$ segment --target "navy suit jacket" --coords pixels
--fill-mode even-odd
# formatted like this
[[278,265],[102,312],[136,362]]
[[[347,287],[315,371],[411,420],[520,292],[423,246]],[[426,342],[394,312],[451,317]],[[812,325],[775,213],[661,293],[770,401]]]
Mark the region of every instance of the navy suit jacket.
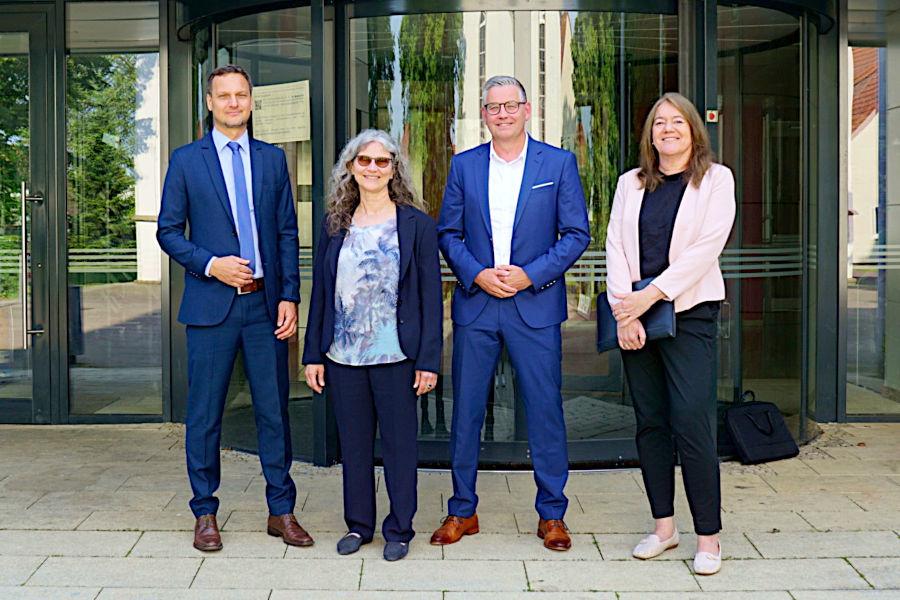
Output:
[[[510,263],[522,267],[534,285],[518,292],[513,299],[524,322],[533,329],[562,323],[568,317],[564,275],[588,246],[590,237],[585,201],[575,157],[571,152],[529,138],[524,172],[514,220]],[[457,324],[468,325],[479,316],[489,297],[474,281],[483,268],[494,267],[492,235],[488,191],[489,179],[490,142],[453,157],[444,195],[438,227],[440,249],[459,282],[452,299],[452,319]]]
[[[236,296],[236,289],[204,274],[211,257],[240,256],[240,246],[221,167],[211,135],[207,134],[202,139],[176,149],[171,157],[164,185],[158,223],[157,238],[162,250],[185,268],[185,287],[178,318],[185,325],[212,326],[224,321]],[[299,302],[298,230],[293,196],[284,152],[275,146],[250,138],[250,151],[254,209],[268,312],[273,322],[277,321],[277,305],[281,300]]]
[[[400,277],[396,314],[399,342],[404,355],[415,362],[415,369],[439,373],[441,364],[443,317],[441,278],[435,223],[430,216],[415,208],[407,206],[397,206],[397,224],[400,255]],[[338,260],[346,232],[342,231],[333,236],[329,234],[324,221],[315,257],[312,291],[302,360],[305,365],[322,363],[333,341],[335,314],[334,308],[335,288]]]

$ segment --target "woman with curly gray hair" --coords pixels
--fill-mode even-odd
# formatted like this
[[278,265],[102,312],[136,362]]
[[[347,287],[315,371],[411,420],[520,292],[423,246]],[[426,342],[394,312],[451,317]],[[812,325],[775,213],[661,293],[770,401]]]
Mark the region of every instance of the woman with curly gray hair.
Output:
[[307,385],[320,394],[327,385],[334,408],[343,459],[344,518],[349,532],[336,544],[339,555],[351,554],[373,539],[375,526],[374,438],[377,425],[380,431],[390,511],[382,524],[385,560],[403,559],[413,536],[412,520],[416,510],[417,426],[416,397],[434,390],[441,359],[442,329],[442,303],[438,248],[434,221],[419,208],[406,161],[394,139],[383,131],[366,129],[346,144],[332,172],[325,217],[315,257],[312,292],[303,355]]

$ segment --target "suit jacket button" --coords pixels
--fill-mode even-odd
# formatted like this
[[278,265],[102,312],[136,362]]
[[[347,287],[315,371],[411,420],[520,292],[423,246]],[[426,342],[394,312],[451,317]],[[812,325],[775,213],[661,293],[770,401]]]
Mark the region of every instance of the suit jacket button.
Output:
[[399,322],[400,324],[404,324],[404,320],[402,319],[400,319]]

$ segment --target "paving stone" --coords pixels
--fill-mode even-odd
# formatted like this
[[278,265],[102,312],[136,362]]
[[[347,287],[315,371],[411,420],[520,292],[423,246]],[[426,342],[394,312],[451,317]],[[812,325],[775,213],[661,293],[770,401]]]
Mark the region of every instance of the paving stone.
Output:
[[4,600],[95,600],[100,592],[100,588],[70,588],[48,587],[0,587],[0,597]]
[[900,590],[833,590],[829,591],[791,591],[794,600],[896,600],[900,599]]
[[0,530],[14,529],[31,530],[73,530],[90,515],[90,510],[63,509],[57,510],[31,508],[27,510],[0,510]]
[[869,583],[876,588],[881,589],[896,589],[900,590],[900,558],[850,558],[850,562],[856,569],[860,571]]
[[730,591],[816,589],[864,589],[869,587],[866,583],[846,561],[839,559],[828,558],[824,559],[793,559],[728,561],[719,573],[711,577],[696,577],[704,591]]
[[[637,534],[651,531],[653,527],[653,520],[648,510],[632,510],[625,512],[595,513],[566,513],[565,522],[571,533],[630,533]],[[527,534],[534,534],[537,529],[538,520],[536,515],[534,516],[517,513],[516,518],[520,533]]]
[[116,507],[120,511],[161,509],[169,503],[174,496],[174,492],[88,492],[48,492],[28,510],[53,510],[64,509],[75,510],[79,509],[100,510]]
[[528,586],[522,561],[467,561],[455,560],[431,561],[406,561],[388,562],[382,561],[364,561],[360,590],[392,590],[409,591],[413,590],[478,591],[526,591]]
[[28,581],[28,585],[49,586],[124,587],[188,588],[201,562],[199,559],[132,558],[60,557],[49,557]]
[[856,476],[865,474],[872,475],[895,475],[900,474],[900,460],[860,460],[857,458],[851,458],[847,459],[840,459],[832,461],[817,461],[809,465],[820,475],[852,475]]
[[139,557],[157,557],[170,558],[183,557],[206,558],[214,557],[219,558],[237,557],[250,558],[283,558],[287,547],[281,539],[270,536],[265,533],[222,532],[223,549],[213,554],[196,550],[192,545],[193,532],[144,532],[128,556]]
[[207,558],[203,563],[191,587],[195,588],[256,589],[353,590],[358,589],[360,571],[362,567],[362,561],[358,559],[352,560],[325,559],[305,560],[284,559],[279,560],[248,558]]
[[772,592],[707,592],[683,593],[657,592],[642,592],[638,593],[624,592],[618,595],[618,600],[792,600],[791,595],[786,591]]
[[765,558],[889,557],[900,557],[900,539],[892,531],[867,531],[865,532],[788,532],[780,533],[748,532],[747,537]]
[[850,531],[886,530],[897,528],[900,523],[900,510],[896,511],[846,512],[820,512],[812,511],[803,513],[803,518],[814,526],[817,530]]
[[71,531],[35,531],[7,530],[0,532],[0,555],[12,556],[16,555],[21,556],[31,555],[38,556],[90,556],[125,557],[141,535],[136,532],[123,533],[117,532]]
[[551,593],[543,592],[539,593],[531,592],[447,592],[444,596],[444,600],[616,600],[616,594],[612,592],[577,592]]
[[882,493],[848,494],[848,498],[865,510],[875,512],[887,511],[896,513],[900,513],[900,487],[897,491],[886,491]]
[[733,513],[723,513],[722,517],[723,525],[723,530],[734,531],[767,531],[771,532],[784,531],[813,531],[813,527],[806,519],[807,513],[799,514],[788,511],[777,511],[773,510],[762,514],[752,511]]
[[[343,533],[326,532],[314,535],[316,542],[313,547],[298,547],[288,546],[285,558],[292,559],[318,559],[322,558],[344,560],[353,560],[366,559],[379,560],[383,559],[384,541],[378,533],[371,543],[363,545],[358,552],[351,555],[343,556],[337,554],[336,545]],[[440,560],[444,557],[441,546],[433,546],[429,544],[430,532],[419,534],[412,540],[407,558],[404,560]]]
[[731,494],[723,497],[723,511],[738,513],[746,511],[793,511],[803,513],[810,511],[843,511],[856,512],[863,509],[846,495],[836,494],[815,494],[780,493],[772,495],[741,495]]
[[0,490],[0,510],[25,510],[42,496],[45,493],[43,492],[8,490]]
[[[626,493],[636,493],[644,490],[639,482],[640,472],[634,469],[598,472],[570,472],[565,491],[567,495],[574,495],[592,493],[609,493],[613,492]],[[511,489],[514,493],[521,490],[512,487],[512,481],[510,481]],[[532,481],[531,486],[534,490],[534,482]]]
[[536,535],[480,534],[468,537],[455,544],[444,546],[444,558],[449,559],[472,560],[600,560],[601,556],[594,544],[592,535],[572,534],[572,548],[565,552],[553,551],[543,547],[543,542]]
[[[391,591],[385,592],[375,591],[303,591],[302,600],[442,600],[443,596],[442,592],[401,592]],[[298,596],[296,591],[273,590],[269,600],[297,600]]]
[[203,590],[186,589],[182,590],[162,590],[151,588],[138,589],[132,588],[105,588],[99,595],[96,600],[236,600],[268,600],[270,590],[229,590],[225,589]]
[[858,475],[816,475],[811,476],[764,476],[765,481],[779,493],[791,492],[832,494],[837,493],[879,493],[887,489],[891,489],[897,485],[890,477],[884,476]]
[[166,510],[138,511],[107,511],[94,511],[78,525],[78,530],[125,531],[193,531],[195,519],[190,511],[184,510],[180,512]]
[[658,590],[681,591],[699,591],[698,586],[688,568],[681,562],[670,561],[646,562],[606,561],[592,564],[588,567],[579,562],[541,562],[529,561],[525,563],[531,589],[538,591],[651,591]]
[[44,561],[45,557],[20,556],[14,557],[8,557],[0,556],[0,586],[16,586],[25,582]]
[[[594,534],[604,560],[637,560],[632,557],[632,551],[634,547],[642,538],[644,534]],[[723,532],[721,536],[724,559],[736,559],[761,558],[759,553],[742,533]],[[668,560],[692,560],[696,551],[696,536],[692,533],[680,533],[680,543],[678,547],[669,550],[651,560],[655,561]]]

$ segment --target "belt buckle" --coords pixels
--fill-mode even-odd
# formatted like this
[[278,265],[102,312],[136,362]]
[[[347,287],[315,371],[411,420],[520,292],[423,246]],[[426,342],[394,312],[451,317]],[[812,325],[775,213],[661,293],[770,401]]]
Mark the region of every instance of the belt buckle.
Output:
[[243,291],[241,287],[238,287],[237,290],[237,295],[245,295],[251,293],[250,291]]

